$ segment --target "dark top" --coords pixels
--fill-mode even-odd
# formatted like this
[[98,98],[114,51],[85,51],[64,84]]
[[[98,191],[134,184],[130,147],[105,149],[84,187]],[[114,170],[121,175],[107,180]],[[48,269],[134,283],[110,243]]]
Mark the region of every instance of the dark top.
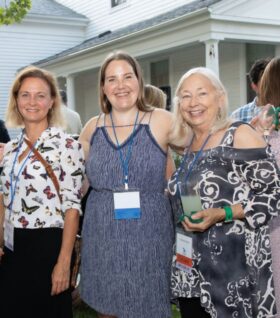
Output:
[[11,140],[10,139],[10,138],[7,130],[5,126],[4,121],[3,122],[0,118],[0,142],[2,143],[6,143]]
[[[237,127],[243,123],[238,122],[232,125],[227,131],[220,145],[214,148],[204,150],[193,169],[186,184],[189,190],[195,185],[199,191],[203,209],[214,208],[220,208],[226,205],[242,204],[245,215],[244,220],[235,220],[230,223],[219,222],[202,233],[193,232],[193,268],[189,274],[176,268],[174,256],[172,271],[172,289],[173,297],[200,297],[201,304],[212,317],[224,318],[229,317],[247,318],[258,317],[272,317],[275,313],[275,299],[272,276],[270,240],[267,222],[274,216],[278,216],[280,195],[279,171],[269,148],[237,149],[233,147],[234,135]],[[169,190],[172,195],[174,204],[178,206],[179,214],[181,209],[177,188],[179,183],[184,182],[186,174],[196,153],[191,152],[186,161],[181,171],[177,171],[169,181]]]

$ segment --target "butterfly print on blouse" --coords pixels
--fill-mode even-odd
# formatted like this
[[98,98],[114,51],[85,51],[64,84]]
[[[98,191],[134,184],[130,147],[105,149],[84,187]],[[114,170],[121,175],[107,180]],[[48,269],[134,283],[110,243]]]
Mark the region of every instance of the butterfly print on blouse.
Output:
[[37,149],[40,153],[44,153],[49,151],[54,150],[54,148],[49,146],[44,146],[44,143],[43,143],[39,145]]
[[35,205],[37,206],[32,206],[28,207],[24,199],[21,199],[22,209],[22,211],[28,214],[32,214],[34,212],[38,209],[39,209],[39,206]]
[[31,183],[30,185],[25,187],[26,189],[26,196],[27,196],[31,193],[29,192],[34,192],[34,193],[38,192],[33,186]]
[[39,170],[40,168],[40,166],[33,165],[33,169],[35,170]]
[[61,139],[61,136],[59,131],[57,134],[53,135],[49,134],[49,139],[55,139],[53,138]]
[[27,167],[26,165],[22,173],[22,174],[24,177],[24,179],[32,179],[36,178],[32,175],[27,173]]
[[48,176],[47,172],[41,174],[40,175],[43,179],[47,180]]
[[74,140],[71,138],[66,138],[66,146],[65,144],[66,148],[71,149],[73,149],[73,144]]
[[46,206],[45,210],[45,214],[51,216],[53,215],[52,211],[50,210],[48,206]]
[[23,228],[26,228],[27,227],[29,223],[28,220],[26,220],[25,216],[21,216],[18,220],[22,225]]
[[35,227],[39,227],[41,228],[47,223],[44,221],[41,222],[39,218],[36,218],[35,224],[34,225]]
[[71,172],[71,176],[77,176],[81,175],[82,177],[83,174],[81,168],[79,168],[76,170],[72,173]]
[[60,181],[64,181],[64,176],[65,178],[66,173],[62,168],[61,166],[60,168],[60,172],[59,179]]
[[36,197],[32,198],[32,200],[40,204],[41,205],[43,205],[43,199],[38,196],[34,196]]
[[47,186],[43,191],[44,195],[45,193],[46,195],[49,200],[55,197],[56,195],[55,193],[51,192],[50,186]]
[[5,186],[8,191],[10,189],[10,185],[11,185],[9,181],[7,180],[6,179]]

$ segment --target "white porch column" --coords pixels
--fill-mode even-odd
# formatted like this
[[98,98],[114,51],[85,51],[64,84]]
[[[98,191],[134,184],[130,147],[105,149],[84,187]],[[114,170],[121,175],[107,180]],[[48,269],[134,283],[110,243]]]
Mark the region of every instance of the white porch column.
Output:
[[278,56],[279,58],[280,54],[280,45],[276,45],[275,48],[275,56]]
[[205,41],[205,54],[206,60],[205,58],[206,63],[206,67],[212,70],[219,76],[219,53],[218,42],[220,41],[211,39]]
[[68,99],[67,105],[69,108],[75,110],[75,89],[74,80],[74,76],[70,75],[69,74],[66,78],[66,85],[67,101]]

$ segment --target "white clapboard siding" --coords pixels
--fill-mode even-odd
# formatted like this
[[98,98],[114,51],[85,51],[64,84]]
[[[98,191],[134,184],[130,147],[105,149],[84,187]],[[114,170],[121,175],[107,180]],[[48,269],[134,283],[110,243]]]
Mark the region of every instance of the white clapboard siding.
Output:
[[84,26],[72,26],[68,23],[64,25],[60,20],[58,24],[52,23],[44,24],[28,20],[20,24],[5,26],[0,26],[0,118],[4,118],[4,114],[6,109],[9,91],[12,82],[17,71],[21,68],[39,60],[46,58],[61,51],[78,44],[84,40]]
[[123,4],[111,9],[111,0],[58,0],[56,1],[70,8],[75,11],[88,17],[90,21],[87,31],[86,38],[91,38],[109,30],[111,31],[148,19],[166,12],[188,3],[193,2],[193,0],[141,0],[127,0],[127,4]]

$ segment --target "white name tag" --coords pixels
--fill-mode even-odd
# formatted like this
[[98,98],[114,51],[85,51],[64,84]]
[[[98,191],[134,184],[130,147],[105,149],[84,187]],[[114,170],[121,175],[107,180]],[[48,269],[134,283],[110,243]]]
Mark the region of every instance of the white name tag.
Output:
[[141,213],[140,206],[140,192],[138,191],[125,191],[121,192],[114,192],[114,207],[115,219],[135,219],[140,218]]
[[192,258],[192,249],[193,243],[192,234],[190,233],[185,233],[182,231],[178,231],[177,229],[176,234],[176,267],[181,270],[188,272],[190,272],[193,265]]
[[12,251],[14,250],[14,227],[12,223],[8,220],[5,221],[4,234],[4,243],[6,247]]

